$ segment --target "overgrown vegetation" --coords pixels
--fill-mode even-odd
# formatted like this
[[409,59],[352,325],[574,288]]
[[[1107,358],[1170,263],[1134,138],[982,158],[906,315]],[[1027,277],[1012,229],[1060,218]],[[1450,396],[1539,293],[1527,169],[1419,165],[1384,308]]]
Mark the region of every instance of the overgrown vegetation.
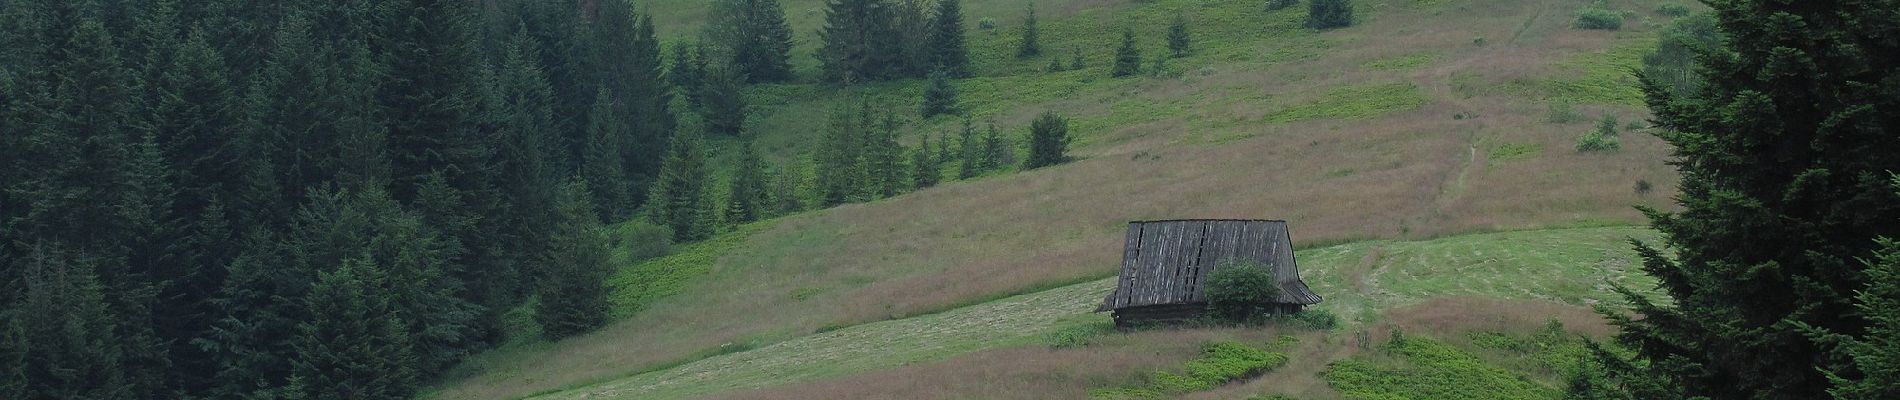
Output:
[[1395,332],[1393,339],[1379,348],[1389,354],[1390,361],[1383,362],[1365,358],[1354,358],[1332,363],[1323,375],[1327,383],[1349,398],[1369,400],[1423,398],[1463,398],[1545,400],[1558,398],[1561,393],[1557,389],[1539,384],[1519,373],[1487,362],[1471,353],[1433,339],[1411,335],[1401,335]]
[[[1331,29],[1347,27],[1353,25],[1355,21],[1353,6],[1351,0],[1308,0],[1309,9],[1305,23],[1306,27],[1314,29]],[[1273,7],[1270,2],[1269,7]]]
[[1577,151],[1582,152],[1613,151],[1621,148],[1619,137],[1617,119],[1612,115],[1605,115],[1595,126],[1593,130],[1579,138],[1576,147]]
[[1254,263],[1236,262],[1217,267],[1205,284],[1205,295],[1208,301],[1208,311],[1212,317],[1231,322],[1250,322],[1262,318],[1271,311],[1273,303],[1281,296],[1282,291],[1271,271],[1267,267]]
[[1254,376],[1285,365],[1288,359],[1285,354],[1265,351],[1259,348],[1232,341],[1221,341],[1205,346],[1200,356],[1186,363],[1183,373],[1157,371],[1151,376],[1147,385],[1141,387],[1112,389],[1092,391],[1090,397],[1103,400],[1140,399],[1156,399],[1214,388],[1235,380]]
[[1606,30],[1616,30],[1621,29],[1624,23],[1624,17],[1623,13],[1610,9],[1605,3],[1599,0],[1591,5],[1579,10],[1573,24],[1574,28],[1583,29]]

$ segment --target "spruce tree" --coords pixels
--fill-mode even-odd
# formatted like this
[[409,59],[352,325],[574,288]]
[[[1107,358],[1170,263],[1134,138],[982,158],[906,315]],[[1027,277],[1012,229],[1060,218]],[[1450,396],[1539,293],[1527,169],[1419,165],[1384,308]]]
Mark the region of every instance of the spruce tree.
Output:
[[870,174],[870,179],[866,187],[884,199],[901,193],[910,186],[910,180],[907,176],[907,171],[903,164],[903,147],[896,141],[901,123],[894,114],[887,112],[876,126],[864,130],[864,167]]
[[782,82],[792,80],[793,74],[789,62],[789,53],[792,46],[792,32],[784,16],[784,11],[778,0],[717,0],[712,3],[710,14],[712,20],[707,23],[707,35],[728,57],[727,61],[739,68],[742,76],[746,76],[749,82]]
[[538,299],[533,319],[541,326],[543,336],[556,340],[587,332],[604,325],[608,320],[609,307],[607,281],[612,271],[608,263],[608,244],[601,225],[594,215],[595,206],[588,200],[585,182],[571,182],[564,185],[559,196],[558,214],[561,220],[550,237],[548,257],[544,261],[550,274],[537,289]]
[[822,43],[816,54],[821,66],[821,79],[833,83],[856,83],[880,81],[900,77],[906,64],[903,37],[893,22],[896,9],[885,0],[829,0],[824,27],[818,34]]
[[1011,163],[1014,156],[1014,151],[1007,138],[1003,136],[993,123],[988,125],[981,141],[981,147],[977,156],[979,169],[983,171],[993,171],[998,170]]
[[687,106],[696,109],[702,107],[708,66],[703,46],[683,43],[674,46],[670,66],[667,71],[667,76],[673,87],[686,101]]
[[1170,24],[1167,34],[1167,44],[1170,51],[1170,57],[1184,57],[1192,54],[1191,45],[1191,38],[1188,27],[1188,20],[1185,14],[1177,14]]
[[[1669,246],[1661,248],[1638,244],[1645,272],[1656,277],[1672,302],[1658,302],[1622,289],[1641,319],[1617,316],[1618,339],[1636,351],[1641,376],[1654,377],[1683,397],[1738,398],[1825,398],[1833,384],[1823,372],[1845,363],[1806,335],[1812,329],[1859,337],[1878,323],[1855,309],[1852,291],[1869,289],[1871,267],[1860,261],[1881,259],[1879,237],[1900,238],[1900,196],[1889,186],[1888,173],[1900,169],[1900,142],[1894,141],[1900,118],[1892,98],[1900,61],[1885,55],[1900,54],[1900,43],[1860,28],[1887,24],[1888,18],[1864,10],[1891,10],[1900,5],[1892,0],[1858,4],[1739,1],[1714,4],[1720,25],[1731,40],[1698,58],[1707,83],[1701,90],[1679,97],[1657,81],[1644,79],[1648,103],[1675,154],[1673,163],[1683,174],[1678,212],[1645,209]],[[1857,380],[1870,371],[1836,370],[1840,378]]]
[[387,289],[400,283],[390,281],[368,253],[344,258],[339,266],[318,272],[318,277],[302,301],[306,318],[297,325],[297,332],[291,346],[294,350],[292,391],[300,391],[284,395],[308,399],[330,400],[357,399],[397,399],[410,397],[418,387],[414,350],[407,335],[407,322],[395,315]]
[[923,0],[887,0],[892,2],[891,7],[892,11],[890,24],[897,34],[898,42],[891,49],[899,52],[898,63],[894,77],[911,78],[922,78],[934,70],[932,66],[935,57],[931,39],[935,29]]
[[675,135],[669,146],[658,180],[653,184],[647,207],[649,220],[672,229],[676,244],[703,239],[702,230],[696,229],[695,224],[700,222],[703,217],[700,213],[704,207],[708,175],[699,139],[690,132],[683,131]]
[[928,68],[942,71],[953,78],[966,78],[971,76],[968,53],[965,43],[965,28],[959,0],[938,0],[935,14],[931,20],[932,28],[927,46],[929,54]]
[[757,152],[753,150],[751,144],[741,145],[738,163],[731,182],[725,214],[726,219],[733,224],[742,224],[761,220],[769,215],[770,182],[766,172],[764,162]]
[[934,186],[940,181],[942,176],[941,165],[938,158],[932,156],[933,149],[930,144],[930,138],[928,134],[921,137],[917,147],[911,151],[912,183],[915,191]]
[[1110,74],[1114,77],[1124,77],[1139,74],[1141,70],[1141,58],[1133,29],[1124,29],[1120,46],[1117,48],[1113,67]]
[[930,73],[928,85],[924,88],[921,112],[922,117],[927,118],[937,115],[952,114],[958,113],[957,98],[957,90],[949,78],[949,74],[942,71]]
[[729,136],[741,136],[748,111],[743,86],[746,79],[736,66],[721,66],[709,69],[702,87],[700,112],[708,132]]
[[809,199],[804,162],[794,158],[779,165],[774,174],[770,197],[773,202],[772,207],[775,215],[789,214],[804,211],[809,207]]
[[1038,40],[1039,35],[1034,4],[1033,2],[1027,5],[1026,14],[1020,40],[1016,54],[1016,58],[1028,58],[1040,55],[1041,49]]
[[30,253],[22,257],[20,275],[24,291],[6,314],[14,324],[10,347],[18,350],[22,368],[8,371],[23,387],[9,388],[23,398],[69,399],[136,399],[125,372],[123,346],[115,334],[115,321],[92,266],[76,260],[62,249],[37,244],[29,247]]
[[554,159],[561,153],[556,125],[551,120],[554,104],[552,91],[535,60],[531,56],[535,51],[534,38],[519,33],[511,44],[496,86],[497,95],[496,148],[493,164],[497,170],[497,187],[501,189],[501,198],[508,206],[504,215],[498,216],[521,260],[537,259],[540,251],[526,246],[544,237],[553,225],[554,194],[557,187],[558,166]]
[[1052,111],[1047,111],[1032,122],[1029,140],[1029,155],[1024,165],[1024,169],[1031,169],[1063,163],[1068,161],[1066,151],[1069,141],[1067,121]]
[[596,97],[596,103],[588,115],[587,140],[583,155],[581,175],[587,183],[591,199],[590,203],[596,206],[596,217],[603,222],[622,222],[631,216],[632,203],[629,191],[632,185],[627,179],[623,170],[622,142],[628,134],[627,130],[620,117],[613,114],[614,106],[606,88],[602,87]]
[[1305,21],[1305,26],[1314,29],[1331,29],[1351,26],[1354,22],[1353,8],[1350,0],[1308,0],[1308,15]]
[[865,132],[869,131],[868,104],[858,109],[842,108],[831,113],[827,129],[818,149],[814,154],[814,173],[818,206],[822,208],[868,200],[865,187],[870,178],[869,172],[865,170],[864,144]]
[[477,4],[452,0],[405,0],[394,7],[390,30],[380,44],[383,57],[389,64],[377,97],[387,110],[387,134],[391,152],[393,193],[398,200],[411,201],[418,184],[438,171],[442,171],[465,188],[472,186],[473,177],[482,166],[486,151],[480,139],[470,139],[479,135],[475,111],[476,69],[482,61],[478,51],[475,22]]
[[985,170],[982,160],[983,160],[982,144],[976,136],[975,128],[967,117],[963,122],[959,135],[959,160],[958,179],[969,179],[982,174]]

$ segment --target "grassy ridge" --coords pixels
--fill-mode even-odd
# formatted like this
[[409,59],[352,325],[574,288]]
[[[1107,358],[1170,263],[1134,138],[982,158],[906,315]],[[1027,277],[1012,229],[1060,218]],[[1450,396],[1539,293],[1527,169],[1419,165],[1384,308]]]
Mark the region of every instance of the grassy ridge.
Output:
[[[673,283],[640,287],[624,271],[618,296],[622,321],[594,334],[557,343],[537,343],[485,357],[439,389],[440,398],[504,398],[610,381],[735,348],[769,345],[839,328],[910,316],[1111,274],[1123,220],[1183,217],[1266,217],[1293,220],[1300,246],[1375,238],[1421,238],[1475,231],[1640,222],[1630,203],[1668,207],[1664,198],[1632,194],[1631,183],[1645,178],[1658,193],[1673,190],[1664,147],[1652,137],[1628,134],[1619,153],[1579,155],[1572,152],[1577,127],[1542,123],[1542,114],[1545,82],[1573,76],[1558,65],[1645,35],[1635,26],[1613,36],[1569,29],[1564,3],[1472,0],[1367,2],[1362,26],[1322,33],[1298,28],[1299,7],[1270,14],[1247,2],[1060,0],[1038,3],[1047,55],[1031,60],[992,56],[1012,48],[1014,16],[974,9],[1020,12],[1020,2],[986,1],[965,3],[971,20],[994,15],[1001,24],[998,34],[971,31],[980,76],[959,81],[965,105],[1015,137],[1033,114],[1053,109],[1073,118],[1075,164],[948,184],[896,198],[791,216],[676,266],[664,260],[633,268]],[[1603,300],[1589,291],[1604,277],[1482,263],[1437,274],[1504,273],[1487,279],[1417,279],[1396,272],[1395,260],[1428,259],[1430,254],[1400,254],[1405,242],[1358,242],[1336,262],[1336,276],[1308,277],[1332,288],[1328,300],[1349,321],[1369,318],[1387,307],[1444,292],[1570,302]],[[919,81],[901,81],[843,89],[805,83],[754,87],[750,94],[760,109],[750,122],[760,147],[778,159],[801,157],[830,107],[864,97],[913,109]],[[1120,26],[1136,26],[1150,57],[1161,52],[1160,32],[1177,11],[1195,20],[1196,56],[1167,62],[1177,76],[1107,79],[1106,56]],[[1089,70],[1040,73],[1050,57],[1069,58],[1073,48],[1084,48]],[[1523,243],[1507,260],[1578,256]],[[698,2],[667,0],[651,3],[656,17],[702,5]],[[945,132],[960,121],[944,117],[914,123],[917,132]],[[1586,112],[1638,113],[1626,107],[1578,102]],[[793,16],[802,38],[810,29],[814,16]],[[722,138],[713,144],[715,158],[738,142]],[[819,1],[787,1],[794,15]],[[1428,263],[1472,261],[1449,252]],[[1506,92],[1513,82],[1529,82],[1526,93]],[[1491,45],[1473,45],[1474,34],[1494,38]],[[1557,275],[1562,283],[1542,282],[1537,274]]]
[[[1103,279],[916,317],[846,327],[741,352],[716,356],[665,370],[648,372],[538,397],[548,399],[603,398],[682,398],[734,390],[753,389],[841,376],[853,373],[933,361],[986,349],[1042,344],[1073,325],[1074,317],[1089,314],[1113,285],[1113,279]],[[1304,250],[1296,253],[1307,281],[1328,299],[1321,308],[1353,313],[1369,321],[1369,312],[1437,296],[1480,295],[1508,298],[1550,299],[1582,305],[1607,296],[1587,288],[1606,279],[1636,283],[1640,279],[1618,266],[1634,257],[1625,240],[1630,237],[1653,238],[1654,231],[1626,226],[1492,233],[1418,241],[1375,241]],[[1489,284],[1463,286],[1445,284],[1452,276],[1488,276]],[[1361,278],[1357,287],[1348,277]],[[1367,268],[1377,275],[1359,274]]]

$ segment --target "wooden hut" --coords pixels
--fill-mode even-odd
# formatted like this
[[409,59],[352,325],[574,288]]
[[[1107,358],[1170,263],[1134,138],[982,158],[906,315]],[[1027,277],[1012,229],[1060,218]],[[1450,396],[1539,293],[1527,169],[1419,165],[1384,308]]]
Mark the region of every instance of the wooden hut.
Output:
[[1118,285],[1097,311],[1113,311],[1116,325],[1123,328],[1132,324],[1181,321],[1199,317],[1205,313],[1207,304],[1202,284],[1218,268],[1238,262],[1249,262],[1268,267],[1276,278],[1282,292],[1271,309],[1277,314],[1294,314],[1304,307],[1322,301],[1299,277],[1286,222],[1274,220],[1197,220],[1136,221],[1129,223]]

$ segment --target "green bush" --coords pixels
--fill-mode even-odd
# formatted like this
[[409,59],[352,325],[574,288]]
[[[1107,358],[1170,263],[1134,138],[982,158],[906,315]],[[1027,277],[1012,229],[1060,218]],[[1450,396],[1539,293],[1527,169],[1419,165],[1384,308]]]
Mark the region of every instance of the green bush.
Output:
[[1688,15],[1691,13],[1691,9],[1685,4],[1673,2],[1665,2],[1657,6],[1657,12],[1661,14],[1673,17],[1680,17]]
[[1579,29],[1614,30],[1620,29],[1624,22],[1624,16],[1620,13],[1608,9],[1599,4],[1580,10],[1573,26]]
[[1609,151],[1620,149],[1617,128],[1617,119],[1612,115],[1606,115],[1597,125],[1593,131],[1580,138],[1577,145],[1577,151],[1582,152]]
[[670,254],[673,234],[669,228],[648,222],[643,219],[639,219],[614,226],[611,234],[614,246],[625,256],[624,262],[637,262],[659,257]]
[[1582,121],[1582,116],[1574,110],[1569,101],[1562,99],[1558,99],[1550,103],[1547,118],[1548,122],[1561,124]]
[[1151,375],[1149,384],[1144,387],[1122,388],[1091,391],[1090,397],[1097,400],[1120,399],[1158,399],[1180,394],[1211,389],[1239,379],[1255,376],[1285,365],[1289,360],[1283,353],[1269,352],[1234,341],[1223,341],[1209,344],[1203,348],[1202,354],[1186,364],[1184,373],[1158,371]]
[[1298,0],[1268,0],[1264,8],[1269,11],[1276,11],[1290,7],[1298,3]]
[[1276,317],[1276,319],[1282,320],[1284,324],[1307,329],[1329,331],[1335,329],[1338,325],[1338,320],[1337,316],[1329,311],[1321,309],[1312,309],[1303,311],[1292,315],[1286,316]]
[[1096,338],[1113,330],[1114,326],[1112,318],[1099,314],[1090,314],[1079,317],[1063,318],[1054,324],[1058,327],[1046,337],[1048,345],[1053,348],[1065,348],[1086,346]]
[[1280,288],[1270,270],[1257,264],[1247,263],[1234,263],[1221,266],[1210,276],[1205,290],[1210,316],[1230,322],[1248,322],[1263,316],[1268,310],[1269,305],[1281,295]]
[[1306,27],[1316,29],[1329,29],[1347,27],[1354,24],[1353,8],[1350,0],[1310,0],[1308,16],[1305,23]]

